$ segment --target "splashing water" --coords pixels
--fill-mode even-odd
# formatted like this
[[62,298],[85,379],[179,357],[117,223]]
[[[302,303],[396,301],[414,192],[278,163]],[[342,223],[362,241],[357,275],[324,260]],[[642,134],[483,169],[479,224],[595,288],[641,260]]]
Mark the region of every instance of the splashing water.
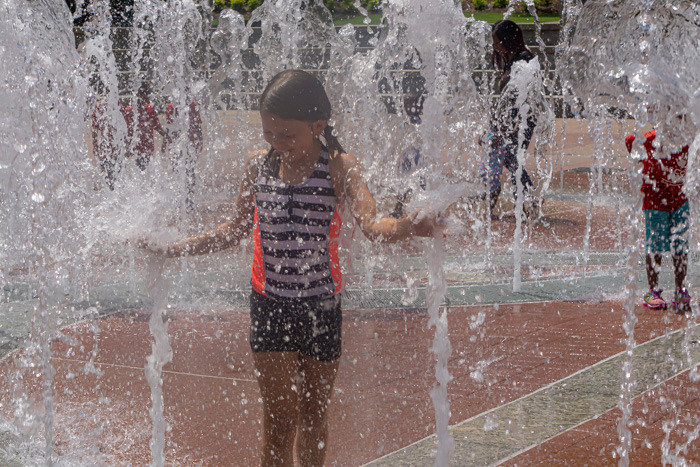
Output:
[[[57,282],[61,283],[79,255],[70,248],[81,235],[76,224],[75,202],[84,197],[79,188],[87,181],[80,175],[80,168],[85,166],[86,152],[82,146],[82,103],[66,98],[80,91],[82,84],[75,72],[78,61],[67,11],[53,6],[50,2],[4,2],[0,6],[0,36],[14,39],[0,48],[0,74],[5,78],[0,94],[0,103],[10,124],[0,124],[0,138],[3,142],[0,149],[0,216],[3,220],[0,238],[6,258],[23,258],[25,266],[34,271],[37,282],[34,292],[38,298],[31,317],[35,327],[35,341],[26,344],[24,366],[41,369],[35,372],[41,381],[42,406],[40,419],[26,412],[32,408],[18,398],[16,406],[17,417],[33,426],[31,432],[43,431],[45,460],[49,463],[54,462],[54,408],[52,386],[54,373],[49,346],[53,334],[49,314],[51,309],[60,306],[60,297],[52,286]],[[35,28],[45,32],[37,36]],[[50,267],[59,262],[60,267]]]
[[[148,309],[152,352],[143,366],[150,391],[150,457],[155,465],[169,464],[167,408],[163,393],[163,368],[174,359],[165,311],[169,303],[193,307],[192,290],[206,273],[246,268],[246,256],[210,259],[204,274],[190,260],[172,264],[135,251],[123,242],[146,236],[153,246],[163,246],[208,227],[238,181],[243,160],[253,148],[264,147],[254,110],[261,86],[278,71],[291,67],[317,70],[335,107],[331,122],[347,150],[358,157],[372,192],[381,200],[413,188],[406,210],[445,216],[448,235],[467,235],[493,259],[490,220],[464,206],[485,193],[478,173],[483,151],[476,135],[487,133],[489,100],[494,98],[492,79],[475,79],[473,71],[487,68],[486,52],[491,52],[489,25],[465,17],[457,1],[386,0],[381,30],[369,28],[363,44],[352,26],[335,29],[331,16],[319,0],[266,0],[248,21],[232,10],[223,10],[213,31],[211,9],[189,0],[169,2],[134,2],[133,28],[114,29],[107,1],[93,0],[83,42],[76,50],[70,15],[63,1],[5,1],[0,4],[0,72],[6,83],[0,90],[0,140],[12,143],[0,145],[0,280],[9,284],[8,272],[15,266],[25,267],[36,281],[30,286],[38,301],[32,312],[33,336],[22,345],[20,363],[40,380],[39,398],[30,396],[31,384],[17,370],[12,378],[14,430],[25,445],[24,458],[51,464],[102,464],[115,460],[90,451],[77,461],[56,449],[57,430],[51,343],[58,337],[61,320],[93,319],[109,309],[96,301],[107,283],[117,294],[129,292],[133,308]],[[679,68],[698,69],[698,6],[692,2],[624,1],[566,0],[567,19],[557,53],[557,69],[570,105],[595,120],[596,168],[590,182],[586,231],[590,233],[594,196],[602,197],[602,168],[608,166],[608,107],[618,107],[644,123],[658,123],[662,141],[673,148],[694,134],[689,163],[688,190],[697,188],[697,171],[690,170],[697,158],[700,103],[698,77]],[[455,446],[449,430],[450,343],[448,321],[445,239],[440,237],[411,244],[422,251],[428,274],[426,298],[437,382],[431,391],[439,445],[435,465],[448,465]],[[129,128],[124,106],[136,107],[135,94],[144,82],[151,86],[153,104],[160,108],[171,102],[182,108],[169,129],[180,135],[142,171],[136,166],[131,151],[142,130]],[[200,155],[196,199],[216,200],[217,206],[188,214],[184,171],[171,162],[191,149],[187,137],[190,100],[200,105],[205,129],[205,148]],[[362,286],[369,290],[376,270],[406,270],[400,248],[370,245],[358,235],[346,254],[367,266]],[[520,150],[516,177],[515,232],[512,245],[513,291],[519,291],[527,228],[522,218],[524,198],[520,174],[530,155]],[[552,88],[547,57],[543,52],[510,85],[518,89],[521,106]],[[629,353],[634,347],[637,243],[625,246],[627,260],[626,345]],[[626,460],[630,447],[630,404],[634,387],[630,357],[623,365],[619,455]],[[88,132],[95,119],[109,141],[116,173],[113,190],[106,187]],[[417,92],[425,95],[421,125],[411,125],[401,104],[405,95]],[[409,175],[398,173],[399,155],[409,148],[418,149],[423,162]],[[542,141],[554,139],[551,110],[542,110],[547,116],[537,122]],[[640,227],[632,204],[619,215],[626,218],[630,239]],[[108,413],[113,409],[106,397],[96,402],[95,413]],[[543,196],[551,177],[551,163],[541,171]],[[72,309],[79,299],[91,304],[89,312]],[[589,261],[589,238],[584,241],[584,275]],[[175,274],[181,274],[180,290],[168,286]],[[82,371],[96,376],[94,357]],[[416,287],[405,294],[410,302],[419,298]],[[475,375],[483,380],[486,367],[479,362]],[[105,431],[110,418],[95,421]],[[460,218],[454,214],[455,206],[468,212]],[[139,424],[139,432],[147,430],[148,417]],[[225,279],[220,290],[235,287]],[[668,446],[667,459],[678,454]],[[688,341],[685,358],[692,364]],[[541,51],[546,48],[536,31]],[[496,431],[492,421],[483,427]]]
[[164,454],[166,425],[163,414],[164,410],[162,370],[163,366],[172,360],[172,349],[169,342],[166,312],[169,282],[163,275],[165,258],[153,258],[149,268],[151,275],[148,279],[147,289],[151,292],[154,298],[154,302],[149,323],[149,328],[154,338],[151,355],[147,359],[145,370],[147,380],[151,389],[151,406],[150,413],[153,424],[153,432],[150,444],[152,460],[155,466],[165,466],[165,458]]
[[[559,65],[560,75],[572,89],[585,106],[602,106],[625,109],[642,125],[650,122],[657,127],[661,143],[672,150],[688,144],[688,138],[697,135],[700,124],[700,96],[698,92],[700,81],[696,74],[686,72],[700,67],[700,58],[696,52],[696,46],[700,37],[700,13],[696,2],[685,0],[666,2],[651,0],[641,2],[620,0],[610,2],[597,0],[587,2],[578,19],[578,26],[571,44]],[[675,119],[677,115],[688,115],[681,123]]]

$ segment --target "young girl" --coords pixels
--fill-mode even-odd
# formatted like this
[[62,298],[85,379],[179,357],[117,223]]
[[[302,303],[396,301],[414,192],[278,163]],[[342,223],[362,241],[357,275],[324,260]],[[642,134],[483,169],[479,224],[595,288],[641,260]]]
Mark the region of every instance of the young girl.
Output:
[[295,439],[299,465],[322,466],[327,444],[327,410],[337,372],[341,350],[341,273],[338,260],[338,239],[341,207],[349,210],[365,235],[371,240],[393,242],[413,236],[430,236],[437,226],[435,218],[416,219],[416,213],[399,219],[379,216],[375,201],[362,177],[361,165],[356,158],[345,153],[328,122],[331,116],[331,106],[322,84],[310,74],[299,70],[287,70],[276,75],[266,87],[260,99],[260,111],[264,138],[271,148],[251,154],[241,184],[232,219],[213,230],[178,243],[166,251],[171,256],[207,254],[237,245],[243,237],[253,234],[254,254],[252,276],[250,341],[263,403],[263,434],[262,465],[292,465]]
[[[535,127],[538,107],[545,104],[540,87],[533,80],[540,79],[539,75],[526,76],[530,72],[521,65],[537,59],[525,44],[522,31],[516,23],[508,20],[503,20],[495,23],[492,28],[493,50],[492,60],[495,69],[502,70],[499,82],[500,97],[496,104],[491,124],[491,149],[488,159],[482,166],[482,178],[489,182],[490,201],[491,209],[495,207],[501,188],[500,179],[504,165],[509,169],[514,187],[516,183],[516,173],[519,166],[517,155],[519,148],[518,142],[521,140],[520,148],[524,150],[528,148]],[[521,179],[524,194],[534,185],[523,167]],[[524,130],[520,136],[522,119],[525,120]],[[517,96],[521,92],[527,93],[524,99]],[[516,102],[523,102],[529,105],[519,106]],[[523,75],[515,80],[517,75]],[[510,85],[514,81],[518,82]]]

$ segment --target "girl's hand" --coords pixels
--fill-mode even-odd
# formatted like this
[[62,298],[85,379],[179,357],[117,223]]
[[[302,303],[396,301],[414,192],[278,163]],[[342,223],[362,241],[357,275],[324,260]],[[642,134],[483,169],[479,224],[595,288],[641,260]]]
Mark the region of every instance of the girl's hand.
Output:
[[143,238],[137,238],[139,239],[127,240],[127,244],[132,244],[138,248],[143,249],[155,254],[162,255],[169,257],[175,257],[175,246],[170,246],[156,245],[151,243],[147,240]]
[[413,235],[423,237],[434,237],[436,233],[443,231],[445,227],[445,221],[436,213],[424,213],[421,211],[416,211],[408,216],[413,225]]

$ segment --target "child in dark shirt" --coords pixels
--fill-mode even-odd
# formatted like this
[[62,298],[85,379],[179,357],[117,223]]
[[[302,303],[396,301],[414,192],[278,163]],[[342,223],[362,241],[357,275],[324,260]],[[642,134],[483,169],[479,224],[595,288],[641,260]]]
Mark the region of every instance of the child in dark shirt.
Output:
[[[663,149],[655,144],[656,132],[652,130],[645,134],[644,146],[646,154],[641,161],[643,165],[643,181],[641,190],[644,194],[643,207],[646,229],[646,268],[649,286],[649,291],[644,295],[643,302],[646,307],[653,309],[667,309],[667,303],[661,296],[662,290],[658,288],[658,269],[661,264],[662,252],[671,250],[672,255],[676,288],[672,302],[678,312],[682,313],[690,309],[691,298],[684,285],[687,269],[689,202],[683,191],[688,159],[688,146],[684,146],[678,153],[664,154]],[[635,137],[631,135],[626,138],[627,149],[631,152]]]
[[[533,85],[522,87],[524,83],[542,79],[539,75],[523,67],[523,63],[538,63],[536,57],[525,44],[522,31],[518,25],[508,20],[502,20],[492,25],[493,53],[492,57],[494,68],[501,71],[498,88],[500,93],[491,120],[491,132],[489,139],[491,149],[488,155],[488,160],[484,160],[480,169],[482,179],[489,185],[490,209],[494,209],[501,191],[501,176],[504,166],[510,171],[515,196],[517,183],[516,172],[521,168],[521,181],[523,192],[528,193],[534,185],[526,170],[520,167],[517,154],[520,149],[526,150],[530,144],[536,124],[538,103],[542,96],[537,95],[539,88]],[[526,101],[527,105],[518,106],[517,101]],[[524,131],[521,127],[521,120],[525,120]],[[525,93],[525,97],[519,98],[520,92]],[[513,80],[518,83],[509,85]]]

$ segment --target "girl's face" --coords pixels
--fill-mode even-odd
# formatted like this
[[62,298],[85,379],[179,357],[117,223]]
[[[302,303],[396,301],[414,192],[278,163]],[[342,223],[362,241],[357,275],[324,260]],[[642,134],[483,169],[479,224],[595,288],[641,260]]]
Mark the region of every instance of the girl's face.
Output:
[[506,49],[498,38],[495,33],[492,33],[493,46],[494,52],[498,53],[498,54],[504,56],[507,51]]
[[320,150],[320,144],[318,137],[326,127],[327,122],[322,120],[312,122],[297,120],[291,120],[283,119],[271,113],[262,111],[261,115],[263,134],[265,141],[269,143],[284,159],[287,163],[299,160],[304,156],[311,154],[316,155]]

